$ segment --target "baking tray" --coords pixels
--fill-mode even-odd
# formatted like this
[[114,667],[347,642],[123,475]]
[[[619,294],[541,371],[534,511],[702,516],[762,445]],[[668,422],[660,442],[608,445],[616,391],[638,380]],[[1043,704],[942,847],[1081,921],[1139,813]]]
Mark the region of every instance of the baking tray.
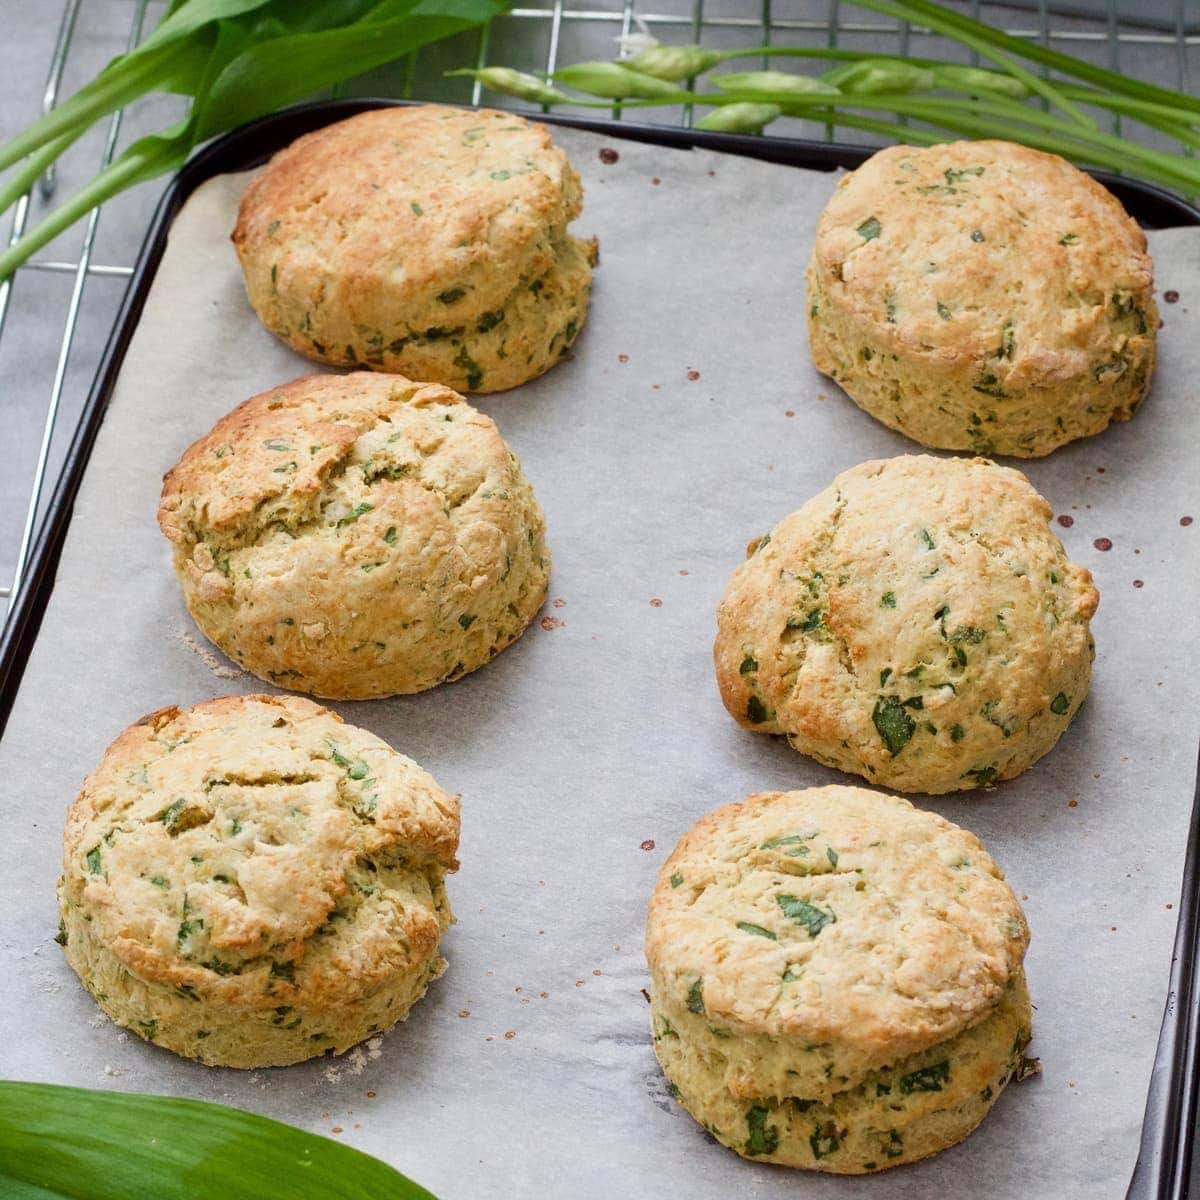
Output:
[[[166,246],[168,231],[186,201],[199,186],[215,176],[252,168],[303,133],[389,101],[357,100],[303,105],[263,119],[223,137],[194,157],[169,186],[155,213],[57,485],[32,552],[30,570],[0,642],[0,723],[7,719],[54,583],[56,566],[71,519],[73,504],[109,399]],[[1193,807],[1169,990],[1149,1093],[1138,1161],[1128,1193],[1133,1200],[1166,1200],[1187,1195],[1197,1110],[1200,992],[1200,955],[1196,946],[1200,922],[1200,825]],[[872,152],[867,148],[779,139],[767,139],[549,116],[546,121],[653,145],[711,150],[809,169],[853,168]],[[1146,228],[1200,225],[1200,212],[1161,189],[1096,173]]]

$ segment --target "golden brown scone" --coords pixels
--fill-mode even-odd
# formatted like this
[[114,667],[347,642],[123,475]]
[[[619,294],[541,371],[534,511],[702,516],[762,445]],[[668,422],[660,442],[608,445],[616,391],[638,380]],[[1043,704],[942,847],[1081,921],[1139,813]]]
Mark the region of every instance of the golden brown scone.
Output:
[[68,811],[59,894],[65,955],[101,1008],[116,1022],[158,1045],[209,1064],[242,1067],[284,1065],[331,1051],[340,1052],[399,1021],[446,965],[438,953],[440,934],[452,921],[443,875],[456,869],[460,806],[421,768],[379,739],[304,698],[250,695],[214,699],[184,711],[170,707],[149,715],[116,738]]
[[714,657],[722,700],[739,724],[762,733],[785,734],[796,749],[834,767],[902,791],[939,793],[982,787],[1020,774],[1054,746],[1088,694],[1094,648],[1088,624],[1099,602],[1089,571],[1071,562],[1049,527],[1050,507],[1020,472],[983,460],[902,456],[859,464],[750,546],[746,561],[734,571],[719,607]]
[[251,303],[266,327],[302,354],[319,361],[401,373],[468,391],[489,392],[510,388],[544,373],[571,347],[586,316],[596,244],[572,238],[566,227],[581,211],[582,191],[578,176],[545,127],[510,113],[426,105],[371,110],[301,137],[274,157],[244,192],[233,236]]
[[1030,1035],[1031,1013],[1022,967],[1029,933],[1022,911],[1003,875],[975,836],[898,798],[847,786],[760,794],[707,815],[684,836],[660,872],[649,910],[646,935],[656,1052],[682,1103],[720,1140],[740,1153],[794,1166],[841,1172],[871,1171],[921,1158],[960,1140],[977,1125],[1018,1066]]
[[1103,186],[1059,157],[999,140],[885,148],[843,179],[819,221],[808,273],[809,342],[817,369],[835,379],[859,406],[889,426],[928,446],[1034,458],[1131,416],[1151,385],[1158,319],[1144,233]]
[[543,515],[517,460],[492,421],[446,387],[362,372],[303,378],[245,401],[186,451],[164,480],[158,523],[174,547],[174,565],[189,609],[202,631],[226,654],[255,674],[280,686],[331,698],[358,699],[421,691],[479,668],[519,637],[544,600],[549,571]]

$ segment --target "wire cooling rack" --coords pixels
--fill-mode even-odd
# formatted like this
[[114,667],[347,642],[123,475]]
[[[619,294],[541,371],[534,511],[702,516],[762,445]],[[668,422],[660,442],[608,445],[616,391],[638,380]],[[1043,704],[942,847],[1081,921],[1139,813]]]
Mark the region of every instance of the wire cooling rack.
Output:
[[[441,72],[453,67],[494,63],[550,73],[566,61],[615,57],[616,39],[640,30],[668,42],[698,42],[722,49],[771,43],[852,48],[972,61],[960,48],[915,26],[890,22],[837,0],[655,0],[653,8],[630,0],[582,8],[551,0],[541,6],[516,7],[485,31],[443,43],[343,87],[342,94],[380,94],[466,102],[509,103],[474,84],[445,80]],[[63,451],[70,441],[89,371],[101,348],[105,313],[117,310],[112,282],[132,275],[131,261],[102,261],[96,252],[99,223],[137,220],[140,212],[123,196],[99,210],[54,246],[74,246],[68,257],[39,257],[23,266],[10,283],[0,284],[0,407],[11,397],[38,406],[35,420],[26,422],[14,445],[0,446],[0,515],[16,527],[0,530],[0,626],[5,622],[23,582],[31,548]],[[1007,30],[1109,67],[1187,91],[1200,69],[1200,4],[1188,0],[1015,0],[1009,6],[965,0],[947,4]],[[31,354],[5,334],[32,276],[63,276],[71,285],[53,314],[62,336]],[[77,35],[82,0],[65,0],[41,104],[46,111],[59,100],[65,74],[85,39]],[[54,197],[57,181],[51,172],[15,208],[8,236],[15,241],[27,226],[36,207]],[[770,129],[793,136],[859,141],[864,138],[838,126],[780,121]],[[120,8],[129,10],[126,44],[134,47],[162,9],[148,0],[133,0]],[[109,119],[96,169],[110,162],[121,141],[122,112]],[[637,119],[691,122],[692,112],[649,109]],[[1123,135],[1169,146],[1148,131],[1125,127]],[[10,100],[0,76],[0,104]]]

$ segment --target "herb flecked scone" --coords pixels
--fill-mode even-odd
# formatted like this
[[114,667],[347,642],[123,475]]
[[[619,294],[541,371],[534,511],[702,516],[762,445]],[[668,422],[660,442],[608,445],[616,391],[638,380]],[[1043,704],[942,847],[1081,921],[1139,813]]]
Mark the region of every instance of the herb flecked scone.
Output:
[[842,180],[820,219],[808,273],[809,342],[817,369],[836,380],[857,404],[880,421],[927,446],[1034,458],[1132,416],[1151,384],[1158,322],[1145,235],[1106,188],[1059,157],[998,140],[884,149]]
[[824,763],[901,791],[941,793],[980,787],[1018,775],[1053,747],[1081,706],[1089,688],[1094,647],[1088,624],[1099,602],[1089,571],[1071,562],[1049,527],[1050,507],[1021,473],[985,460],[904,456],[857,465],[747,548],[749,557],[734,571],[719,607],[714,657],[720,693],[728,712],[749,730],[786,735],[794,748]]
[[1029,935],[1022,911],[1002,873],[974,835],[899,798],[857,788],[828,787],[796,792],[758,794],[706,816],[684,836],[662,869],[649,908],[645,948],[652,978],[652,1023],[656,1054],[679,1100],[718,1140],[746,1157],[836,1173],[867,1173],[923,1158],[962,1140],[977,1126],[1009,1081],[1037,1067],[1022,1055],[1031,1035],[1031,1008],[1022,968]]
[[399,1021],[446,966],[438,951],[440,936],[453,920],[444,885],[444,874],[457,868],[459,800],[443,792],[428,773],[378,738],[306,699],[249,695],[214,699],[187,710],[168,708],[149,715],[117,737],[67,814],[60,885],[61,941],[70,964],[108,1017],[159,1046],[209,1064],[242,1067],[285,1065],[331,1051],[340,1052]]
[[428,105],[371,110],[302,137],[275,156],[244,191],[233,236],[250,302],[266,327],[300,353],[322,362],[396,372],[475,393],[510,389],[543,373],[570,349],[586,317],[596,245],[570,236],[566,227],[582,210],[582,190],[578,176],[545,127],[509,113]]
[[165,478],[158,520],[174,549],[174,565],[189,609],[203,633],[236,662],[271,683],[325,697],[357,700],[420,691],[477,669],[518,638],[544,601],[549,572],[543,514],[517,460],[492,421],[446,387],[364,372],[302,378],[245,401],[191,447]]

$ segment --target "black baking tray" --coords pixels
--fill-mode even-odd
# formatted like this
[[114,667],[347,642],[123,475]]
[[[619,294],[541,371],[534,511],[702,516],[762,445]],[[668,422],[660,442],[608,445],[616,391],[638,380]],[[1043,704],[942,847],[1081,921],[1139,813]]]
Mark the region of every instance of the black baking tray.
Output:
[[[11,710],[50,595],[78,489],[118,375],[164,251],[172,222],[192,193],[213,176],[256,167],[300,135],[368,109],[405,102],[381,99],[353,99],[302,104],[254,121],[218,139],[193,156],[171,182],[157,205],[59,476],[31,549],[26,575],[0,639],[0,734]],[[1200,1089],[1200,833],[1200,787],[1192,811],[1168,994],[1149,1090],[1138,1158],[1126,1200],[1181,1200],[1188,1196]],[[793,139],[760,137],[547,115],[542,120],[628,140],[676,148],[702,148],[801,168],[831,171],[859,166],[876,148]],[[1161,188],[1097,171],[1092,173],[1116,195],[1135,219],[1148,229],[1200,224],[1200,210]]]

